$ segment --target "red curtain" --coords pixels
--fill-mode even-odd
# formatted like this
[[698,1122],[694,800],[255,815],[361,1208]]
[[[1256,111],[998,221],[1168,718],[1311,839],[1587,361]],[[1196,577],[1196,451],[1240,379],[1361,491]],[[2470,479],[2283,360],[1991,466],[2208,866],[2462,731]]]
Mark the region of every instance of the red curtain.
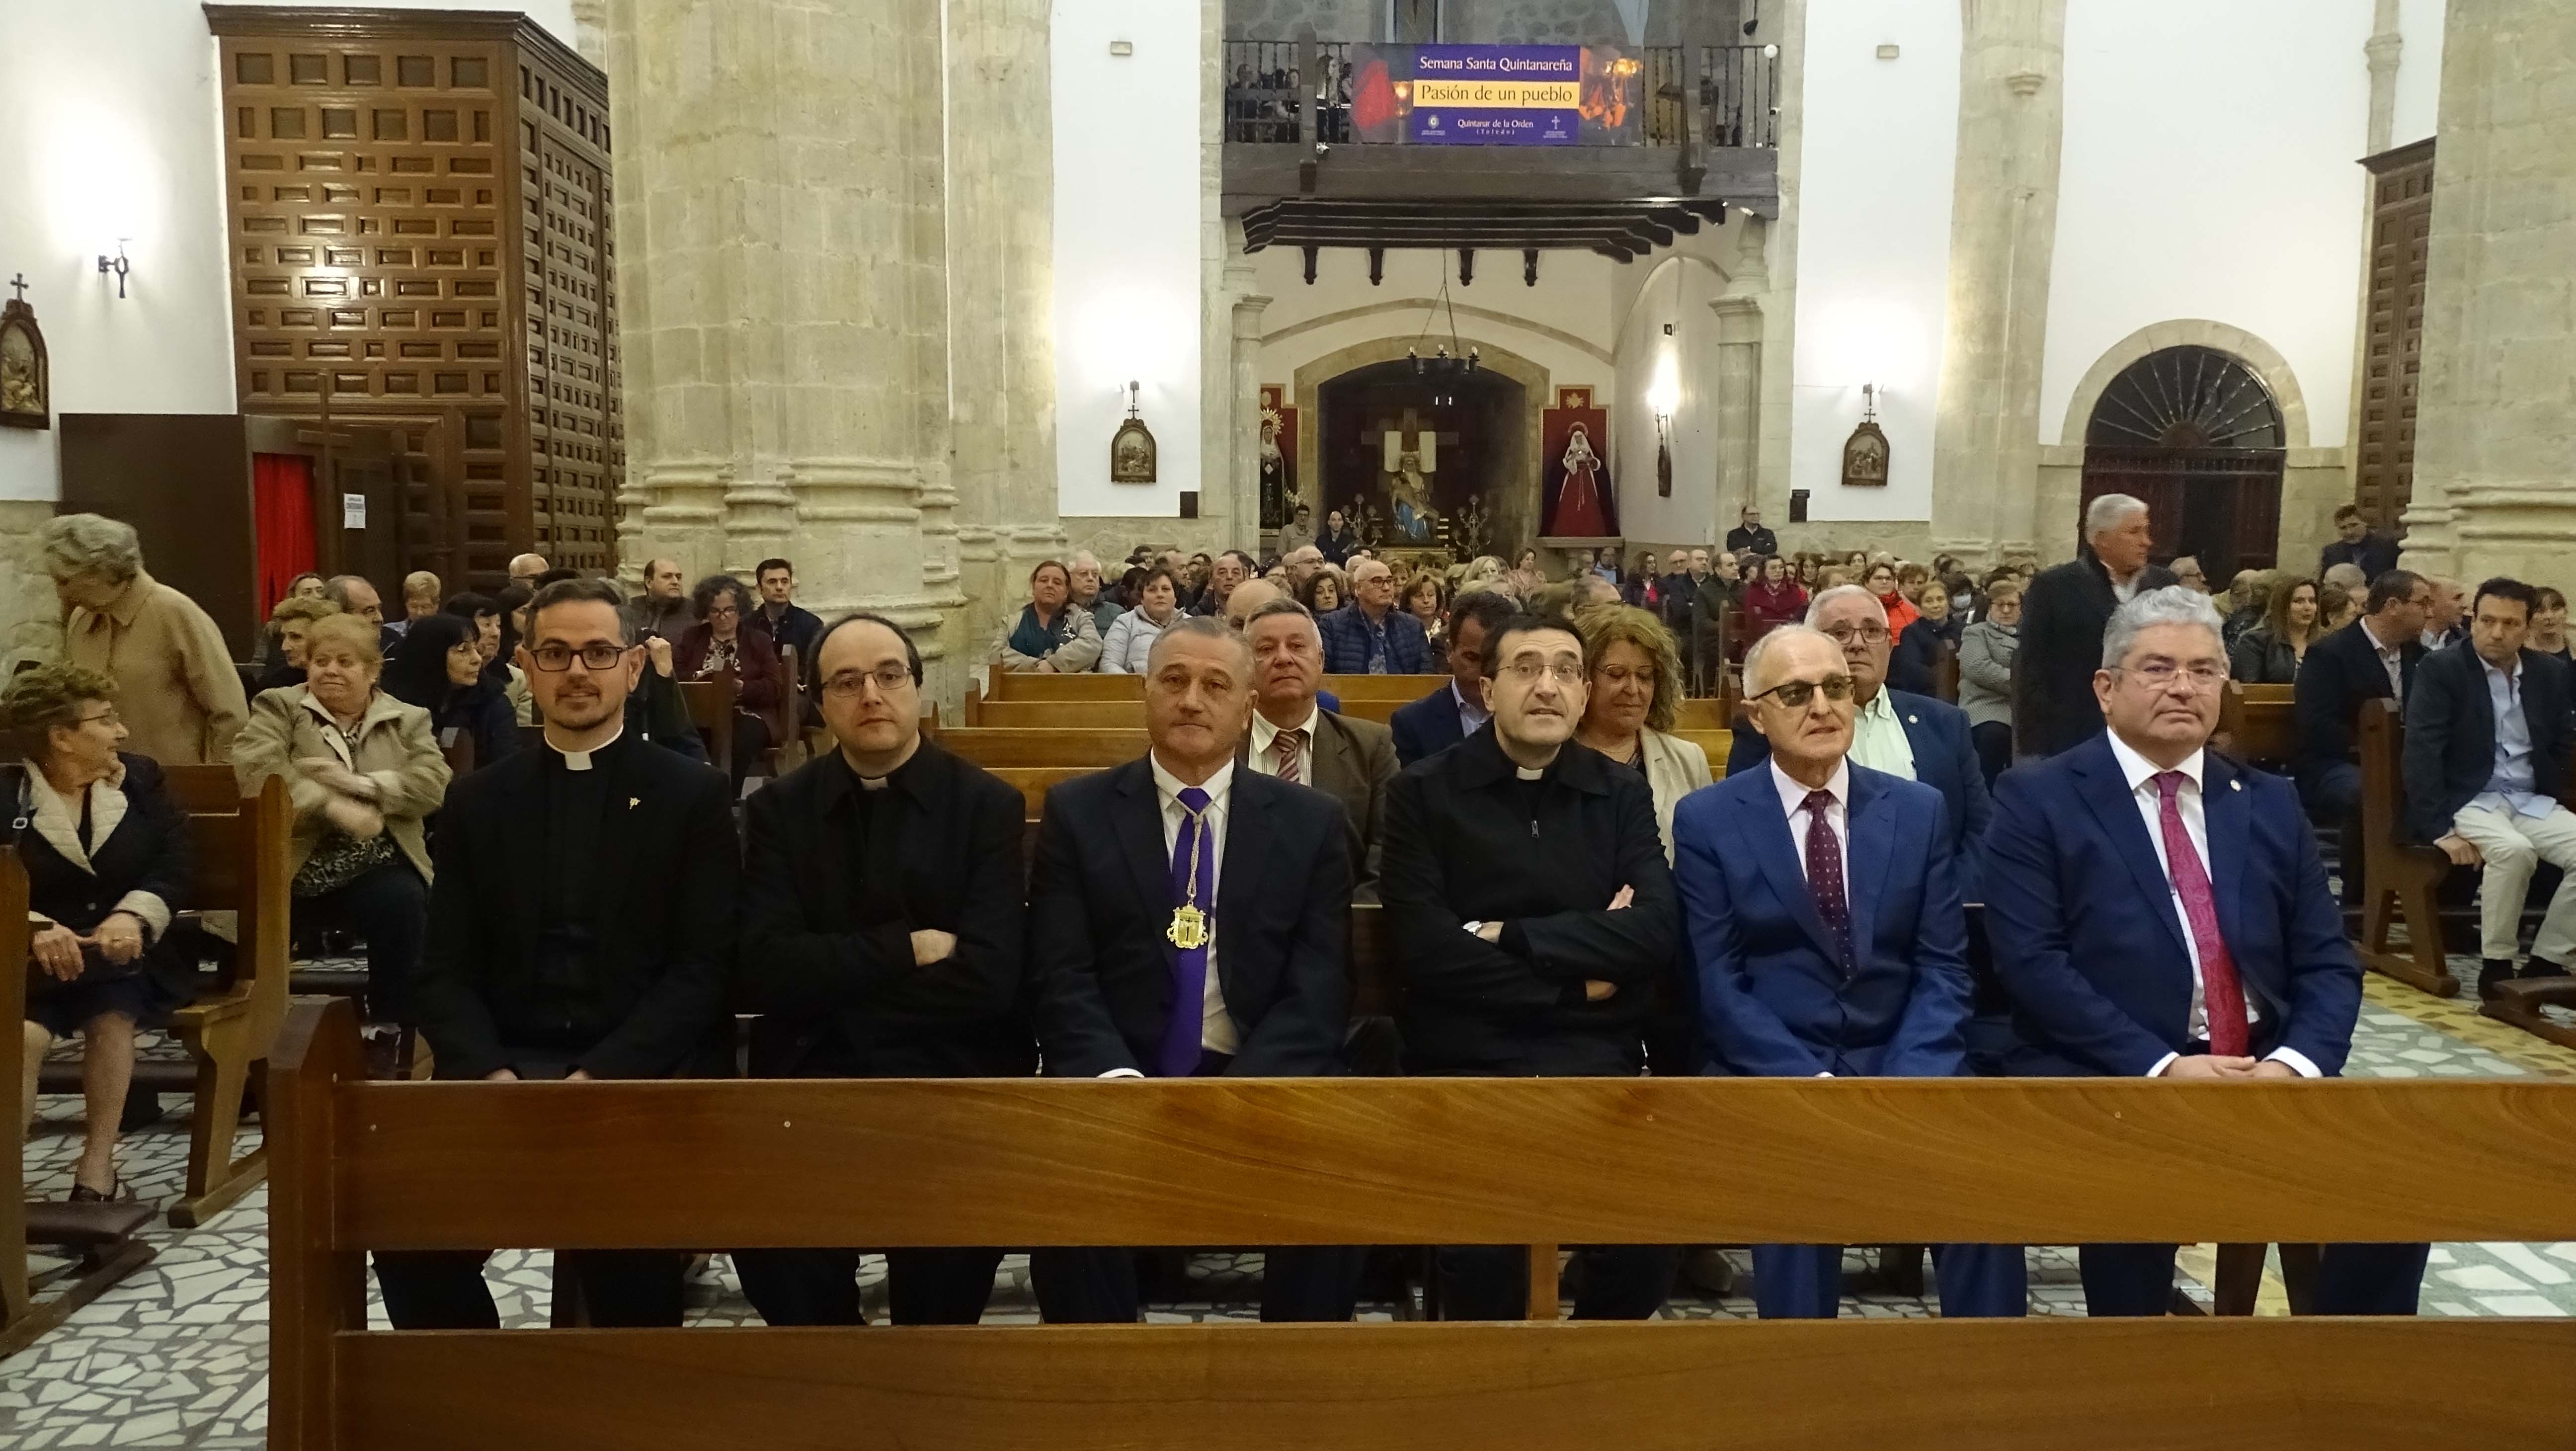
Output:
[[258,606],[263,613],[286,596],[290,580],[315,568],[316,549],[313,501],[314,460],[302,455],[262,454],[253,457],[258,571]]

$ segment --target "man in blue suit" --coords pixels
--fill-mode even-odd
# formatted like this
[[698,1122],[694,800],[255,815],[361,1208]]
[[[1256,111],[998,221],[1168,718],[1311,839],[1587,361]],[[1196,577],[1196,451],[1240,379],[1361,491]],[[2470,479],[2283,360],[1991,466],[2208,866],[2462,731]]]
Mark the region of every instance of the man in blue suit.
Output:
[[[2227,1082],[2336,1076],[2346,1060],[2361,1001],[2361,978],[2307,822],[2289,782],[2206,753],[2228,671],[2220,618],[2204,596],[2177,586],[2139,593],[2111,617],[2093,690],[2109,729],[2058,755],[2003,775],[1988,845],[1988,922],[1997,973],[2012,1001],[2021,1044],[2009,1067],[2026,1076],[2140,1076]],[[2318,1314],[2413,1314],[2427,1245],[2328,1245],[2319,1270],[2314,1307]],[[2161,1315],[2171,1303],[2174,1244],[2082,1246],[2079,1260],[2090,1315]]]
[[[1861,585],[1844,585],[1821,591],[1810,604],[1806,623],[1841,646],[1846,668],[1854,683],[1854,733],[1849,756],[1858,765],[1934,787],[1945,803],[1961,900],[1982,902],[1982,843],[1992,808],[1973,743],[1970,721],[1959,708],[1931,697],[1893,690],[1884,686],[1893,645],[1884,607]],[[1726,766],[1728,778],[1751,773],[1770,755],[1771,745],[1757,731],[1736,730]]]
[[1484,696],[1484,649],[1491,631],[1520,612],[1517,603],[1492,591],[1475,591],[1457,598],[1449,611],[1444,636],[1452,684],[1392,713],[1389,722],[1400,767],[1407,767],[1460,743],[1491,719]]
[[[1770,746],[1768,761],[1685,797],[1673,818],[1675,865],[1700,992],[1702,1031],[1714,1074],[1801,1077],[1952,1077],[1966,1072],[1963,1030],[1971,1007],[1965,924],[1944,802],[1932,788],[1851,762],[1856,689],[1843,644],[1813,629],[1786,626],[1756,642],[1745,660],[1748,717]],[[1842,1246],[1756,1246],[1756,1302],[1763,1317],[1833,1318],[1839,1304]],[[1944,1315],[2019,1316],[2027,1310],[2021,1247],[1956,1245],[1935,1248]]]

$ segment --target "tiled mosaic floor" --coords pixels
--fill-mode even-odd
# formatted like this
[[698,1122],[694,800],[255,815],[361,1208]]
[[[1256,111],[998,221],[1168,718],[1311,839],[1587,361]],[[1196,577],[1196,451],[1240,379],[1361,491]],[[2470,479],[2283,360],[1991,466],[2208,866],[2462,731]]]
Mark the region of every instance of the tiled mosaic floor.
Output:
[[[159,1256],[38,1344],[0,1365],[0,1447],[140,1446],[250,1449],[263,1445],[266,1416],[266,1188],[262,1186],[209,1226],[181,1233],[159,1224],[149,1232]],[[2440,1077],[2547,1075],[2576,1077],[2576,1055],[2474,1015],[2474,1008],[2373,979],[2349,1071],[2355,1076]],[[2422,1302],[2427,1314],[2475,1316],[2576,1315],[2576,1245],[2453,1244],[2436,1247]],[[1252,1318],[1255,1256],[1200,1256],[1192,1265],[1188,1298],[1151,1307],[1155,1322]],[[143,1197],[166,1202],[179,1191],[187,1141],[184,1106],[175,1103],[172,1116],[127,1140],[120,1163]],[[52,1198],[65,1192],[78,1143],[78,1100],[45,1098],[28,1152],[32,1194]],[[551,1305],[547,1254],[498,1255],[490,1269],[505,1325],[543,1325]],[[717,1257],[693,1286],[693,1323],[717,1326],[756,1322],[726,1261]],[[2032,1250],[2032,1309],[2043,1314],[2082,1314],[2071,1251]],[[1749,1266],[1736,1255],[1736,1292],[1720,1296],[1686,1284],[1666,1313],[1677,1318],[1750,1317]],[[989,1318],[1006,1324],[1036,1320],[1023,1258],[1007,1259]],[[1930,1313],[1921,1299],[1872,1293],[1870,1277],[1855,1274],[1845,1314],[1918,1317]],[[2207,1279],[2210,1251],[2185,1253],[2184,1272]],[[881,1270],[870,1261],[871,1314],[883,1315]],[[1362,1318],[1389,1319],[1395,1306],[1365,1306]],[[2266,1284],[2266,1310],[2281,1311],[2278,1284]],[[1855,1253],[1849,1268],[1865,1270],[1867,1257]]]

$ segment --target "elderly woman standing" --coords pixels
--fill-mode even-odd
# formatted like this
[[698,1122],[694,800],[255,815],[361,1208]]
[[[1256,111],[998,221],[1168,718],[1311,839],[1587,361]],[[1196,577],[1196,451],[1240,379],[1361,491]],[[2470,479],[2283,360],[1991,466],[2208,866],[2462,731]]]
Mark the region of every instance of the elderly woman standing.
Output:
[[93,514],[72,514],[50,519],[42,533],[42,557],[67,614],[64,660],[105,676],[115,684],[132,751],[169,766],[226,763],[248,713],[242,686],[219,628],[191,599],[144,572],[138,538],[128,524]]
[[189,834],[155,761],[119,750],[129,735],[114,704],[114,683],[92,670],[56,663],[20,673],[0,696],[0,728],[23,744],[28,764],[0,776],[30,890],[31,961],[26,990],[22,1137],[31,1119],[38,1072],[55,1039],[79,1032],[84,1036],[85,1139],[69,1196],[74,1203],[127,1199],[113,1161],[140,1028],[159,1027],[185,998],[190,965],[166,941],[174,906],[185,899],[191,870]]
[[1104,642],[1098,664],[1101,673],[1144,675],[1152,646],[1166,627],[1181,617],[1178,605],[1179,579],[1167,568],[1157,566],[1148,573],[1139,588],[1139,604],[1113,621]]
[[1674,637],[1651,615],[1632,606],[1604,605],[1587,609],[1574,618],[1591,664],[1590,696],[1575,737],[1578,742],[1639,773],[1650,787],[1668,861],[1672,853],[1672,814],[1682,796],[1713,781],[1704,749],[1695,743],[1667,734],[1675,724],[1682,695],[1681,660]]
[[[1091,670],[1101,653],[1101,641],[1089,612],[1069,608],[1070,574],[1062,563],[1048,559],[1035,566],[1030,576],[1030,600],[1014,622],[1008,622],[998,631],[990,654],[1007,672],[1078,673]],[[1187,608],[1190,587],[1185,580],[1181,583],[1182,607]]]
[[[361,617],[342,613],[317,622],[307,634],[308,683],[260,694],[235,750],[235,770],[246,792],[271,775],[285,779],[296,814],[290,856],[296,926],[335,926],[363,936],[369,945],[369,1018],[402,1025],[411,1019],[411,984],[425,931],[428,884],[432,874],[423,821],[441,806],[451,772],[433,737],[429,713],[378,690],[383,663],[377,626]],[[390,1068],[390,1053],[382,1053],[376,1066]]]

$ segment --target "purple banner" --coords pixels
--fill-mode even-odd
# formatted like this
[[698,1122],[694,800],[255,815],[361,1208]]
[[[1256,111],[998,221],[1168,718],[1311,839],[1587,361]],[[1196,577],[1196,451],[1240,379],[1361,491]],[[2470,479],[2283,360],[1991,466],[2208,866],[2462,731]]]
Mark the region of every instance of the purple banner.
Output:
[[1418,144],[1511,145],[1573,145],[1582,141],[1581,91],[1584,67],[1582,49],[1569,46],[1423,45],[1414,52],[1409,139]]

